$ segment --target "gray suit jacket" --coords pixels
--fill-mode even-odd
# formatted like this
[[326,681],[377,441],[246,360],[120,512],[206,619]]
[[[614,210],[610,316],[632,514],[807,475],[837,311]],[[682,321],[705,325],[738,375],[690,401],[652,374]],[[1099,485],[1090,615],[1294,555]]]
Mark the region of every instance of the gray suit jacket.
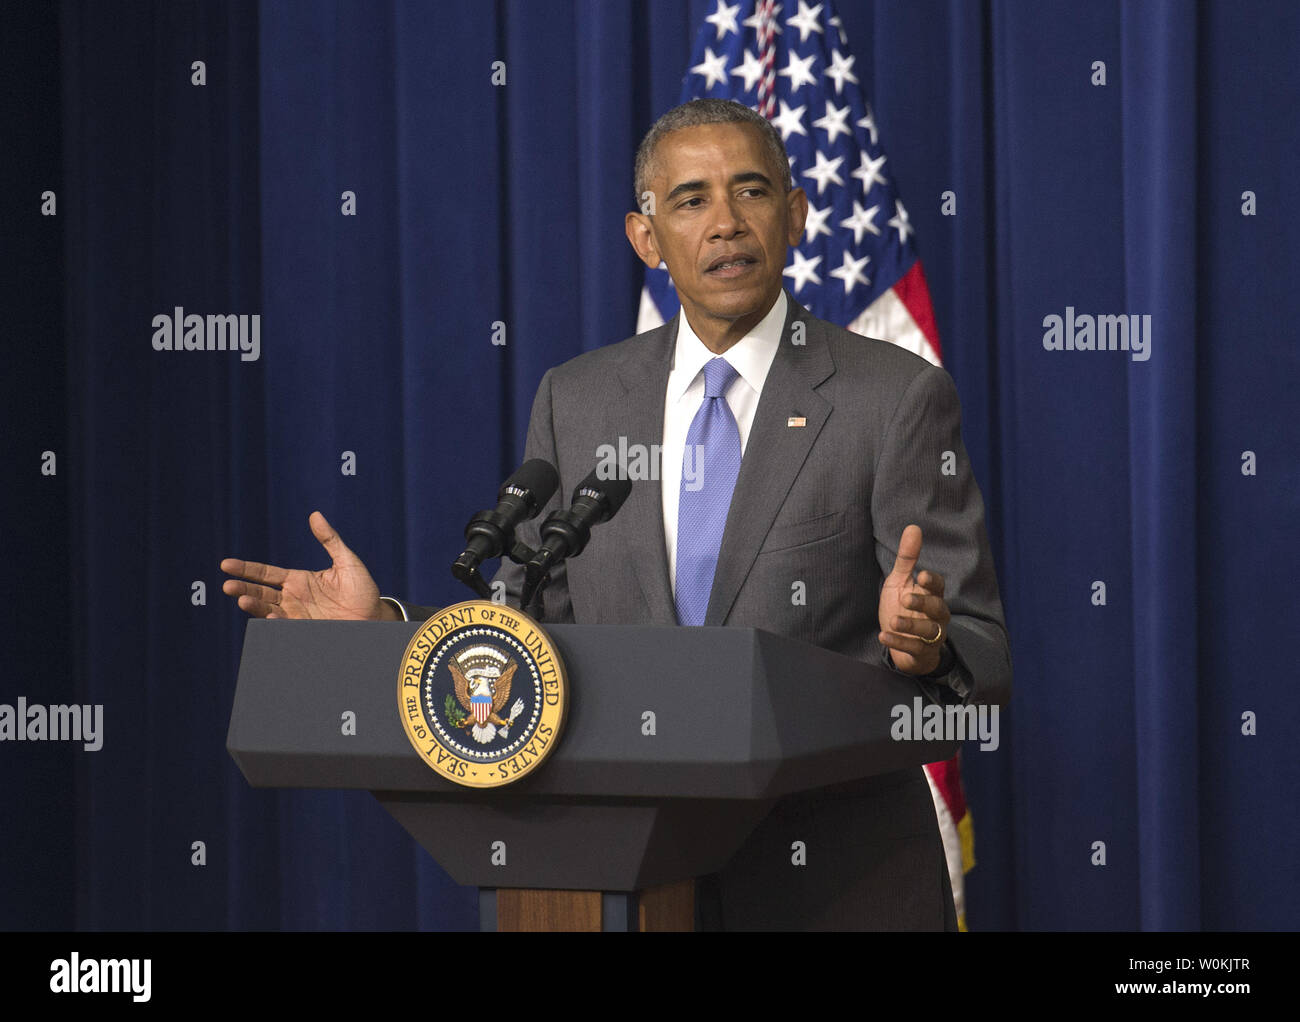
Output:
[[[873,663],[888,662],[877,639],[879,593],[906,524],[917,523],[924,535],[920,566],[942,573],[952,618],[947,634],[956,659],[949,677],[917,684],[929,698],[1002,704],[1009,698],[1011,671],[1007,636],[979,493],[960,435],[958,398],[949,374],[897,346],[859,336],[811,316],[790,297],[782,343],[765,382],[732,499],[705,624],[762,628]],[[920,767],[781,801],[723,872],[701,888],[705,920],[729,928],[955,928],[951,896],[933,804]],[[596,465],[601,444],[658,445],[662,439],[665,392],[678,328],[676,319],[659,328],[573,359],[543,376],[533,407],[524,457],[546,459],[558,468],[562,486],[547,510],[519,533],[528,545],[538,544],[538,525]],[[676,624],[666,557],[658,479],[636,482],[619,515],[594,529],[585,553],[557,569],[544,596],[546,622]],[[506,561],[498,575],[517,605],[523,569]],[[792,842],[804,842],[807,865],[792,864]],[[805,603],[791,600],[796,581],[804,583]],[[794,322],[803,322],[803,344],[795,343]]]

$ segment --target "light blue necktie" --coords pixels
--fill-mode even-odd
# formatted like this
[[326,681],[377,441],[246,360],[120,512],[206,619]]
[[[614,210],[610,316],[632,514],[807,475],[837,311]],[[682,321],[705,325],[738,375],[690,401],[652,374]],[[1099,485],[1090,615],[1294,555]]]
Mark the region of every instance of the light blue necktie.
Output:
[[[678,514],[675,601],[680,625],[701,625],[705,620],[726,520],[741,461],[739,429],[724,394],[738,373],[726,360],[718,356],[704,366],[705,396],[689,429],[684,452]],[[688,483],[699,488],[689,490]]]

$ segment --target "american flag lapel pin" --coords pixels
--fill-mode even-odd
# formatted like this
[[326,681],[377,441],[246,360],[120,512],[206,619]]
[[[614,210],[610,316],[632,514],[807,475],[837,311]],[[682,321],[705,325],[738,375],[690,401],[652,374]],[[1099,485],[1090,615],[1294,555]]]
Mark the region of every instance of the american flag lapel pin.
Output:
[[787,428],[802,428],[806,426],[806,417],[800,416],[790,416],[787,421]]

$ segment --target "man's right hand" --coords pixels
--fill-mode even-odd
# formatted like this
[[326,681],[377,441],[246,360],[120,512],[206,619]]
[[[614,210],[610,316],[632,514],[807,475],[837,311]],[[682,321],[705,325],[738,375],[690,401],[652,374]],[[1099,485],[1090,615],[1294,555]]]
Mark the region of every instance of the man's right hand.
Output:
[[237,599],[238,607],[253,616],[267,618],[358,620],[399,620],[400,616],[390,605],[380,600],[378,587],[362,562],[343,542],[318,510],[310,516],[309,524],[314,535],[332,559],[332,566],[322,571],[313,572],[227,558],[219,564],[222,571],[234,577],[223,583],[223,592]]

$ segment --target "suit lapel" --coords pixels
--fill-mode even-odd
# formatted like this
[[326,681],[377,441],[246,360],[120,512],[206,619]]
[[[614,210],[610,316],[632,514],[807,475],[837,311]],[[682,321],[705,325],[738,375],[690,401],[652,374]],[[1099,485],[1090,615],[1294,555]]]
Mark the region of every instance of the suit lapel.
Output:
[[[617,371],[624,390],[618,406],[611,411],[608,421],[612,443],[618,444],[618,437],[625,437],[628,445],[643,444],[648,450],[656,450],[662,445],[665,395],[679,319],[675,318],[650,333]],[[650,479],[635,480],[632,492],[619,515],[630,518],[627,555],[631,561],[648,610],[647,624],[673,625],[677,623],[668,574],[662,507],[662,492],[657,461]]]
[[[724,625],[743,583],[797,475],[831,411],[831,404],[814,390],[834,372],[834,365],[820,324],[787,293],[788,311],[780,346],[765,380],[731,502],[704,624]],[[793,323],[803,323],[804,344],[793,344]],[[659,559],[664,561],[662,519],[659,515]],[[804,427],[788,426],[791,417],[805,418]],[[660,390],[660,420],[666,378]]]

